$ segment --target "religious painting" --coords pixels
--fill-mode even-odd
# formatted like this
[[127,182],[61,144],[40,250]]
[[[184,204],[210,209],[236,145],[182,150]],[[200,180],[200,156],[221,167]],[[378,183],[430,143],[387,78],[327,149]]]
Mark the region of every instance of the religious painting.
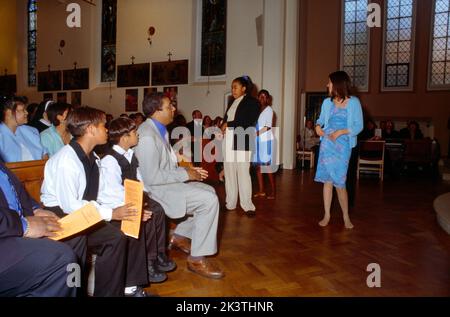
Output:
[[189,60],[179,60],[175,61],[160,62],[152,63],[152,86],[178,85],[188,84],[188,78]]
[[138,111],[138,89],[128,89],[126,90],[125,111],[128,112],[134,112]]
[[16,93],[17,91],[17,84],[16,75],[3,75],[5,76],[0,76],[0,94],[3,95],[12,95]]
[[71,105],[75,108],[77,108],[81,106],[82,99],[82,92],[78,91],[79,92],[72,92],[71,95]]
[[313,92],[311,93],[306,93],[306,99],[305,116],[306,120],[312,120],[314,123],[319,118],[322,104],[324,100],[328,97],[328,94],[324,92]]
[[89,71],[88,67],[83,69],[79,69],[65,70],[63,72],[63,90],[76,90],[89,89]]
[[38,72],[38,91],[57,91],[62,89],[62,75],[61,71],[45,71],[43,72]]
[[127,87],[150,86],[150,63],[144,63],[142,64],[138,64],[122,65],[118,66],[118,74],[117,87]]
[[57,102],[60,103],[67,103],[67,93],[65,92],[60,92],[58,93],[57,94]]
[[48,101],[53,100],[53,93],[44,93],[43,96],[43,101]]
[[200,76],[215,76],[224,75],[226,71],[226,42],[227,0],[201,0],[202,5],[201,26],[201,65]]
[[144,98],[148,95],[153,94],[151,93],[155,93],[157,92],[157,88],[155,87],[151,87],[147,88],[144,88],[144,95],[143,93]]
[[101,82],[111,82],[116,80],[116,45],[117,23],[117,0],[102,0],[102,36],[101,59]]
[[164,87],[163,89],[164,95],[170,99],[173,106],[178,109],[177,99],[178,93],[178,87]]

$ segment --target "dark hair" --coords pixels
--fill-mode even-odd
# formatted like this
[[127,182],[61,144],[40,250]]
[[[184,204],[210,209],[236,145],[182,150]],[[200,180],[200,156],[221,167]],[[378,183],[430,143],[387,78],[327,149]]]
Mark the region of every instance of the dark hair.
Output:
[[23,104],[23,102],[18,100],[15,99],[17,98],[4,98],[0,103],[0,122],[4,122],[5,118],[5,113],[7,110],[11,110],[14,116],[18,105]]
[[168,98],[164,93],[160,92],[153,92],[152,94],[146,95],[143,101],[143,111],[145,116],[148,117],[152,116],[157,110],[162,110],[162,102],[163,98]]
[[109,124],[108,132],[109,142],[114,145],[115,145],[119,143],[121,137],[128,134],[133,131],[137,129],[137,127],[135,123],[132,119],[122,117],[112,120]]
[[90,125],[98,126],[102,122],[106,122],[106,115],[103,111],[93,108],[85,106],[82,106],[70,112],[67,118],[67,127],[72,136],[76,139],[85,135],[87,127]]
[[48,118],[51,123],[56,127],[60,125],[60,122],[57,117],[59,115],[63,115],[65,111],[69,109],[70,112],[71,105],[64,103],[59,102],[57,103],[53,103],[48,106],[47,111]]
[[260,94],[265,94],[268,98],[271,97],[270,92],[269,94],[268,90],[264,89],[262,89],[258,92],[258,96],[262,95]]
[[351,80],[348,74],[344,71],[337,71],[330,74],[329,78],[333,86],[333,88],[331,92],[331,98],[332,100],[336,98],[337,97],[346,99],[344,98],[350,97],[352,90]]
[[43,114],[44,114],[50,105],[54,103],[54,101],[50,100],[45,100],[41,102],[38,107],[33,118],[33,122],[36,122],[43,118]]
[[233,80],[233,84],[235,82],[237,82],[242,86],[246,88],[246,94],[252,95],[251,94],[254,86],[252,81],[250,77],[245,75],[244,76],[238,77]]
[[141,113],[141,112],[139,112],[135,114],[135,118],[136,120],[139,116],[144,122],[146,118],[145,118],[144,114]]

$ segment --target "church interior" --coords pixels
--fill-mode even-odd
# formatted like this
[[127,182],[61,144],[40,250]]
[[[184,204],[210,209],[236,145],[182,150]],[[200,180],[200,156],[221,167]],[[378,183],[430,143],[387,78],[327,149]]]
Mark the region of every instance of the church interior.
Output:
[[[275,116],[273,127],[277,143],[275,180],[276,196],[252,195],[257,215],[248,218],[241,208],[226,210],[226,188],[215,166],[201,163],[211,176],[204,181],[215,189],[220,203],[217,239],[218,253],[212,258],[224,270],[225,278],[214,280],[192,274],[185,265],[186,255],[175,248],[168,252],[178,266],[164,283],[152,283],[147,290],[162,297],[400,297],[408,296],[450,297],[450,0],[137,0],[0,0],[0,93],[27,97],[29,104],[50,100],[99,109],[115,118],[143,112],[143,101],[149,93],[162,92],[172,100],[178,118],[184,117],[189,123],[195,110],[212,119],[226,114],[235,78],[248,75],[257,88],[269,91]],[[324,211],[323,186],[314,180],[320,163],[318,142],[315,149],[305,147],[306,121],[318,121],[323,101],[328,97],[327,86],[330,74],[339,70],[346,71],[356,89],[363,111],[365,142],[375,140],[382,144],[382,158],[375,163],[370,157],[364,162],[362,144],[355,157],[352,191],[349,213],[355,228],[345,229],[337,194],[332,198],[330,223],[326,227],[318,226]],[[398,131],[406,131],[407,137],[383,138],[387,121]],[[414,122],[421,132],[421,140],[409,139],[408,128]],[[255,168],[250,168],[254,195],[259,190]],[[34,185],[39,195],[42,178]],[[368,131],[369,120],[374,126],[374,132]],[[177,224],[168,220],[169,229]]]

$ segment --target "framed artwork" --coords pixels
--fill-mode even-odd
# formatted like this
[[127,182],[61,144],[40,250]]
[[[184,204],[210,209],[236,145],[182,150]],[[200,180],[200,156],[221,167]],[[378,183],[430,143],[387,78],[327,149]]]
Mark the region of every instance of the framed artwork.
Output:
[[63,73],[63,90],[76,90],[89,89],[89,68],[83,68],[85,69],[80,69],[64,70]]
[[118,66],[118,72],[117,87],[127,87],[150,86],[150,63],[144,63],[142,64],[138,64],[122,65]]
[[177,100],[178,91],[178,87],[164,87],[163,90],[164,94],[170,99],[174,107],[178,109]]
[[323,102],[328,96],[329,95],[325,92],[313,92],[309,93],[306,93],[306,97],[305,118],[307,120],[311,120],[314,122],[319,118],[321,109],[321,106]]
[[65,92],[60,92],[58,93],[57,94],[57,102],[63,103],[67,103],[67,93]]
[[152,63],[152,86],[179,85],[188,84],[188,78],[189,60],[179,60],[177,61],[160,62]]
[[126,90],[125,103],[125,112],[134,112],[138,111],[138,89],[128,89]]
[[46,101],[53,100],[53,93],[44,93],[43,96],[43,100]]
[[5,76],[0,76],[0,94],[7,95],[12,95],[16,93],[17,91],[17,84],[16,75],[3,75]]
[[157,92],[157,88],[155,87],[151,87],[147,88],[144,88],[143,91],[143,98],[147,97],[146,96],[151,94]]
[[57,91],[62,89],[62,75],[61,71],[46,71],[44,72],[38,72],[38,91]]
[[72,92],[71,95],[71,105],[75,108],[79,107],[81,106],[82,98],[82,92]]

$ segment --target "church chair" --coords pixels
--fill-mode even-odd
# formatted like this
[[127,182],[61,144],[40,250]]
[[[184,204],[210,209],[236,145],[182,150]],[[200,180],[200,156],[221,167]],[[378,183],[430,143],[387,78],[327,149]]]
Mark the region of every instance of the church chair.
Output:
[[384,165],[385,145],[385,141],[361,141],[359,147],[359,153],[357,165],[357,178],[359,179],[361,171],[373,171],[378,172],[380,178],[383,182],[384,176]]

